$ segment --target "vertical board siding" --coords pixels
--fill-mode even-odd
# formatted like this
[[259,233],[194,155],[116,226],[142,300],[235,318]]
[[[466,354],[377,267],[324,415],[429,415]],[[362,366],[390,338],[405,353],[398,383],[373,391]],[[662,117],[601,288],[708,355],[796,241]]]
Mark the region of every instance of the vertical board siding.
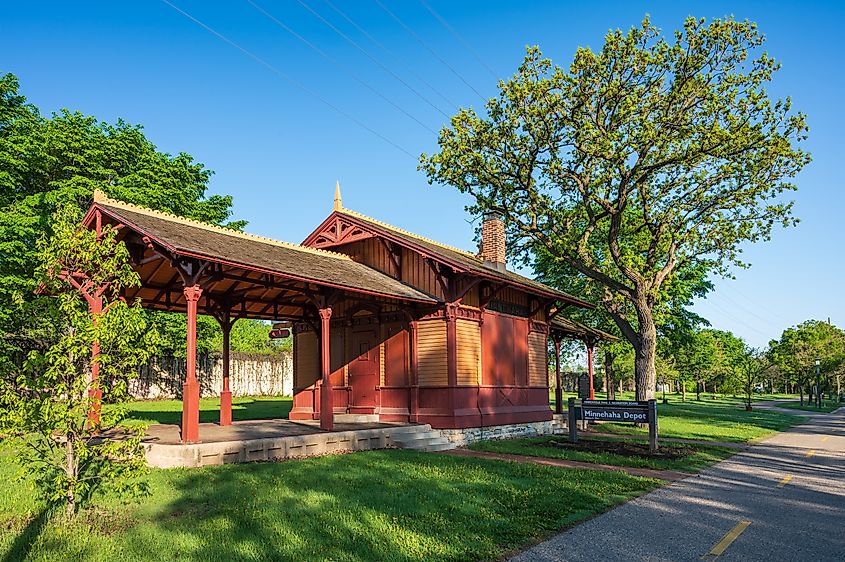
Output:
[[385,341],[385,355],[384,359],[385,379],[384,385],[388,386],[406,386],[408,382],[407,370],[408,360],[407,354],[409,333],[400,326],[391,326],[388,329],[389,338]]
[[497,386],[528,386],[528,319],[486,311],[481,329],[482,349],[482,384]]
[[311,385],[319,378],[319,348],[317,335],[313,332],[303,332],[295,335],[294,348],[294,390],[298,391]]
[[444,386],[448,384],[447,354],[447,337],[446,322],[442,320],[428,320],[419,322],[417,326],[418,334],[417,338],[418,382],[419,386]]
[[481,329],[479,323],[470,321],[458,319],[456,323],[457,345],[457,385],[474,386],[479,385],[479,377],[481,358]]
[[519,386],[528,386],[528,340],[529,328],[527,319],[514,317],[510,318],[514,335],[513,340],[514,345],[513,350],[514,376],[515,384]]
[[531,332],[528,337],[529,365],[529,386],[548,386],[548,347],[547,336],[541,332]]
[[483,317],[484,321],[481,327],[482,337],[482,384],[494,386],[515,385],[513,366],[513,333],[512,324],[509,317],[489,312],[485,312]]

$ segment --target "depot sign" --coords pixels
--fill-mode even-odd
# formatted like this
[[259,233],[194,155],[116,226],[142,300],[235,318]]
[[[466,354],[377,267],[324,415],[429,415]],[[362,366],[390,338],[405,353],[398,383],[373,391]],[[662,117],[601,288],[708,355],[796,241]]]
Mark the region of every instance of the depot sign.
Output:
[[634,422],[647,423],[649,415],[649,403],[636,401],[608,401],[584,400],[582,404],[581,414],[582,419],[586,420],[605,421]]
[[586,429],[588,422],[602,421],[607,422],[624,422],[648,424],[649,432],[649,448],[653,453],[658,447],[658,435],[657,408],[655,400],[643,401],[612,401],[590,400],[577,400],[571,397],[568,402],[568,422],[570,441],[574,443],[578,441],[577,424],[581,424],[582,430]]

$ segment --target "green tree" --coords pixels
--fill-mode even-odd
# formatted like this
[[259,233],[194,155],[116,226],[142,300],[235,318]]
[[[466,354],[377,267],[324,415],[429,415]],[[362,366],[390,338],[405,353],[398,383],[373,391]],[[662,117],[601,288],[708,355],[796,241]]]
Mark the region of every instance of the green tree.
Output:
[[758,383],[762,383],[765,373],[771,368],[771,364],[767,355],[759,350],[746,345],[738,357],[734,360],[733,369],[733,381],[736,387],[742,392],[745,402],[745,407],[746,411],[752,411],[752,402],[754,390]]
[[637,398],[646,399],[654,396],[657,331],[654,309],[678,271],[701,265],[710,272],[726,274],[732,265],[744,265],[739,258],[741,244],[768,239],[775,225],[793,225],[792,206],[778,196],[796,187],[788,182],[810,159],[796,144],[805,139],[807,128],[803,114],[792,112],[790,99],[772,100],[765,89],[780,65],[761,50],[765,38],[750,21],[687,19],[682,29],[666,40],[646,17],[641,26],[609,32],[599,53],[580,47],[568,69],[553,65],[532,47],[513,78],[499,83],[500,95],[488,101],[485,115],[463,108],[439,134],[439,153],[421,156],[421,166],[430,181],[448,184],[475,198],[470,213],[497,212],[505,219],[514,253],[526,260],[537,246],[605,288],[601,303],[635,351]]
[[789,328],[783,332],[779,340],[772,340],[769,345],[769,355],[772,361],[789,380],[798,385],[801,403],[804,403],[804,389],[814,386],[815,372],[815,362],[818,358],[820,365],[820,371],[826,378],[839,372],[845,362],[845,332],[829,323],[815,320],[809,320],[799,325]]
[[[35,297],[37,256],[36,240],[52,233],[51,216],[59,204],[71,204],[81,209],[88,208],[95,188],[121,200],[208,222],[242,228],[243,222],[227,222],[231,214],[232,197],[207,194],[211,172],[185,152],[174,156],[159,151],[144,135],[141,127],[119,121],[114,124],[103,123],[92,117],[67,110],[45,117],[20,94],[18,80],[13,74],[0,75],[0,374],[9,374],[13,357],[21,358],[29,349],[45,350],[58,336],[52,328],[52,318],[58,311],[48,310],[53,300]],[[184,316],[177,315],[170,321],[157,314],[149,317],[162,327],[171,322],[185,331]]]
[[[15,381],[0,381],[0,422],[3,430],[17,436],[23,443],[17,458],[26,473],[32,477],[44,499],[51,505],[64,505],[71,516],[97,492],[142,493],[146,490],[142,477],[146,470],[139,429],[121,428],[121,439],[99,439],[95,434],[114,430],[126,414],[120,404],[127,399],[127,379],[156,349],[157,333],[148,329],[140,304],[128,304],[119,297],[125,288],[139,285],[140,281],[128,262],[130,256],[124,245],[115,241],[116,230],[106,227],[99,241],[95,233],[80,226],[81,214],[73,205],[60,207],[53,225],[56,236],[41,238],[38,245],[39,278],[43,291],[54,296],[60,314],[60,337],[44,352],[32,351]],[[104,400],[114,405],[102,411],[99,420],[89,418],[89,411]],[[98,300],[101,312],[90,313],[88,297]],[[99,380],[92,378],[92,367],[96,364],[99,370]],[[95,358],[91,352],[96,341],[100,353]]]
[[[665,359],[664,364],[673,363],[673,368],[664,372],[662,380],[674,380],[679,376],[674,364],[676,350],[692,337],[699,326],[709,324],[706,320],[688,309],[694,299],[705,296],[712,288],[705,268],[700,265],[679,271],[667,284],[660,301],[655,303],[654,312],[659,339],[659,354]],[[600,302],[605,288],[563,262],[557,260],[541,246],[534,251],[535,259],[533,267],[540,281],[570,293],[578,295],[592,302]],[[603,307],[590,310],[580,309],[567,313],[574,319],[618,337],[618,341],[601,341],[598,345],[604,355],[603,359],[607,389],[612,400],[615,395],[615,388],[618,382],[619,361],[624,361],[629,355],[630,344],[624,337],[613,319]],[[671,371],[672,376],[666,375]]]
[[[239,319],[233,324],[230,335],[230,349],[234,352],[268,354],[290,351],[292,347],[292,337],[279,340],[269,340],[269,332],[271,327],[268,323],[259,320]],[[222,332],[218,331],[210,341],[210,347],[215,351],[222,351]]]

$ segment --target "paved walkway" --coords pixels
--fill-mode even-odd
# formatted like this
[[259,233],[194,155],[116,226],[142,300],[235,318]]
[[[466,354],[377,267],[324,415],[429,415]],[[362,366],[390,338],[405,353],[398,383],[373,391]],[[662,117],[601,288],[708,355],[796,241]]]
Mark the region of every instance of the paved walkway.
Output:
[[618,560],[677,561],[716,558],[715,552],[722,551],[718,558],[726,560],[845,561],[845,407],[830,415],[790,410],[811,417],[808,422],[771,438],[694,476],[665,486],[573,528],[514,557],[513,561],[573,561]]

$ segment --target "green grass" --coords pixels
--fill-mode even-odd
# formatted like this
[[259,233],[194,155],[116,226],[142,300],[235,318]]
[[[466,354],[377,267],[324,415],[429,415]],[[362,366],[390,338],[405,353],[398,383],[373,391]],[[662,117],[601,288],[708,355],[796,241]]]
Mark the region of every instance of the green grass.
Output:
[[[640,456],[628,456],[620,454],[573,450],[554,446],[555,442],[566,442],[566,436],[545,436],[520,439],[505,439],[494,441],[483,441],[470,445],[470,449],[500,453],[576,461],[661,470],[675,470],[683,472],[696,472],[735,454],[736,450],[720,447],[681,445],[676,443],[660,443],[660,452],[672,452],[685,455],[676,459],[650,457],[646,455]],[[611,439],[584,438],[580,441],[619,441]],[[647,446],[646,442],[641,445]]]
[[[579,451],[554,446],[554,442],[565,442],[568,438],[564,436],[542,436],[544,437],[484,441],[472,444],[469,448],[475,450],[549,458],[632,467],[689,472],[693,473],[733,455],[737,451],[726,448],[703,446],[693,446],[669,443],[660,443],[661,452],[684,453],[683,457],[674,459],[643,456],[629,456],[606,452]],[[612,439],[589,438],[589,441],[620,441]],[[648,444],[640,442],[644,447]]]
[[[292,407],[292,401],[291,397],[267,396],[255,396],[253,397],[237,397],[232,399],[232,408],[233,420],[286,419]],[[137,422],[169,424],[180,424],[182,412],[182,400],[146,400],[144,401],[133,401],[128,404],[129,411],[128,420]],[[220,406],[219,397],[200,399],[200,422],[219,422],[219,410]]]
[[845,404],[839,403],[836,401],[828,400],[824,400],[821,408],[817,408],[815,405],[808,403],[805,398],[805,405],[801,405],[800,401],[779,403],[776,407],[808,411],[829,413],[834,411],[841,407],[845,407]]
[[588,471],[396,450],[383,450],[276,463],[219,466],[200,469],[153,470],[150,480],[152,494],[144,503],[126,505],[109,498],[71,522],[59,517],[47,520],[27,487],[13,482],[8,449],[0,452],[0,560],[79,560],[122,561],[178,560],[207,562],[235,560],[334,560],[355,561],[492,560],[659,485],[657,481],[614,472]]
[[[806,417],[760,409],[747,412],[743,409],[741,400],[723,397],[719,397],[713,400],[704,400],[672,401],[667,404],[658,403],[659,436],[726,442],[746,442],[763,438],[805,421]],[[594,426],[597,431],[625,434],[647,434],[648,427],[635,427],[631,424],[602,423]]]

